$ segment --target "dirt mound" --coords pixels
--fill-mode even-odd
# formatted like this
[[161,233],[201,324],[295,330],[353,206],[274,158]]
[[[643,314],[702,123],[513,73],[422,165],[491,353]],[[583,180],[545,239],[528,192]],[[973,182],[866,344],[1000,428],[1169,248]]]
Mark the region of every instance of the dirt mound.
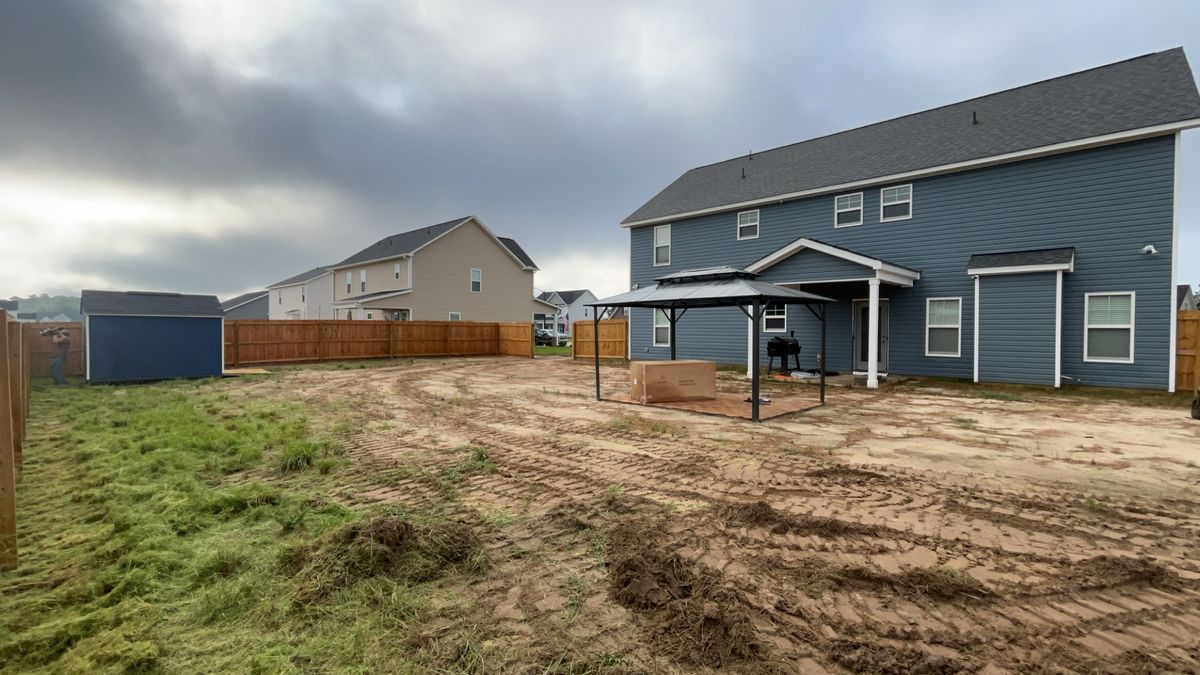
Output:
[[1180,581],[1177,573],[1148,557],[1132,557],[1105,555],[1099,555],[1073,564],[1059,579],[1059,584],[1073,589],[1084,590],[1097,589],[1136,583],[1143,583],[1160,587],[1176,587]]
[[882,474],[846,465],[835,465],[819,469],[808,471],[805,475],[809,477],[833,480],[839,482],[853,482],[886,481],[890,479]]
[[303,603],[322,598],[359,580],[377,576],[414,581],[424,581],[439,577],[452,566],[465,562],[478,554],[482,549],[481,543],[468,525],[450,522],[428,527],[419,527],[402,518],[394,516],[381,516],[368,521],[353,522],[336,529],[314,544],[297,550],[286,561],[297,573],[297,601]]
[[592,529],[598,525],[600,517],[596,510],[580,502],[566,501],[555,506],[548,512],[546,517],[552,522],[571,531],[579,532]]
[[878,642],[843,638],[830,641],[827,653],[835,662],[853,672],[875,675],[952,675],[964,672],[974,672],[975,667],[960,660],[939,656],[912,645],[899,644],[895,645]]
[[770,527],[774,534],[793,533],[816,534],[828,537],[849,535],[878,536],[880,529],[874,526],[832,518],[813,516],[805,514],[783,514],[776,510],[767,502],[761,500],[747,504],[728,505],[720,510],[726,520],[756,526]]
[[834,563],[815,557],[808,557],[801,560],[790,569],[796,588],[815,598],[824,592],[846,589],[892,591],[913,599],[929,599],[942,601],[963,600],[984,600],[995,596],[994,591],[971,576],[945,567],[909,568],[899,573],[893,574],[860,565],[847,565]]
[[660,550],[652,544],[656,539],[653,528],[643,525],[622,524],[610,533],[606,550],[606,560],[609,571],[609,595],[611,599],[644,615],[651,638],[662,651],[682,663],[716,668],[735,661],[759,658],[762,649],[744,600],[736,591],[726,586],[718,573],[705,567],[690,565],[677,554]]

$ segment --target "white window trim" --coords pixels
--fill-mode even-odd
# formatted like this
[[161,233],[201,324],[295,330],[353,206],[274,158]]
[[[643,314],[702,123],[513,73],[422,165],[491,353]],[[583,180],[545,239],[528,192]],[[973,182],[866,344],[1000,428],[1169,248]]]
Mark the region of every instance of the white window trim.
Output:
[[[741,211],[737,213],[735,221],[736,235],[737,240],[751,240],[759,238],[761,223],[760,212],[757,208],[753,210]],[[755,214],[755,230],[753,236],[742,236],[741,231],[744,226],[741,222],[741,215],[751,213]]]
[[[1095,292],[1085,293],[1083,351],[1083,361],[1090,363],[1133,364],[1135,359],[1136,291],[1112,291],[1110,292]],[[1120,359],[1093,357],[1089,356],[1089,331],[1092,327],[1088,320],[1090,299],[1094,296],[1115,296],[1117,295],[1128,295],[1130,299],[1130,322],[1126,325],[1117,325],[1105,324],[1093,326],[1098,329],[1128,329],[1130,338],[1129,359]]]
[[345,275],[346,293],[349,294],[353,292],[353,271],[346,271]]
[[394,279],[399,281],[400,277],[401,267],[401,263],[394,263]]
[[[879,194],[880,196],[880,222],[887,222],[907,220],[912,218],[914,210],[914,195],[913,184],[909,184],[893,185],[880,188]],[[909,197],[907,200],[892,202],[887,205],[891,205],[907,203],[909,206],[908,215],[888,218],[884,218],[883,211],[885,205],[883,201],[883,191],[891,189],[902,188],[907,187],[909,191]]]
[[[652,309],[652,343],[654,347],[669,347],[673,338],[673,333],[669,319],[666,310]],[[668,337],[666,343],[661,343],[657,341],[657,329],[666,327]],[[657,319],[660,311],[662,313],[666,322],[665,326],[658,326]]]
[[[787,305],[782,305],[783,312],[782,317],[784,321],[784,325],[782,329],[767,329],[767,311],[772,308],[768,307],[764,307],[762,321],[762,333],[787,333]],[[774,316],[770,318],[781,318],[778,316]]]
[[365,293],[367,290],[367,269],[361,269],[359,274],[360,282],[360,293]]
[[[833,227],[838,228],[851,227],[863,224],[865,209],[864,193],[861,192],[836,195],[834,199],[835,210]],[[857,196],[859,197],[859,206],[855,208],[843,209],[839,209],[837,205],[838,199],[844,197]],[[858,222],[838,224],[838,215],[843,212],[854,211],[859,211],[859,217]]]
[[[479,268],[470,268],[469,290],[473,293],[482,293],[482,270]],[[479,274],[479,290],[474,290],[474,284],[475,282],[474,275],[477,271]]]
[[[661,266],[668,266],[671,264],[672,252],[671,235],[672,237],[671,227],[671,223],[653,226],[652,235],[652,265],[656,267]],[[665,229],[668,241],[665,245],[668,253],[666,262],[660,263],[657,260],[657,250],[660,246],[658,243],[658,232]]]
[[[449,311],[448,314],[448,321],[462,321],[462,316],[461,312],[455,311]],[[456,314],[458,317],[457,319],[453,318]]]
[[[941,358],[960,358],[962,342],[962,318],[963,300],[961,296],[947,296],[945,297],[930,297],[926,299],[925,338],[925,356]],[[943,352],[931,353],[929,347],[929,332],[931,328],[954,328],[958,330],[956,352],[952,354]],[[958,310],[957,325],[930,325],[930,304],[934,301],[949,301],[951,300],[958,301]]]

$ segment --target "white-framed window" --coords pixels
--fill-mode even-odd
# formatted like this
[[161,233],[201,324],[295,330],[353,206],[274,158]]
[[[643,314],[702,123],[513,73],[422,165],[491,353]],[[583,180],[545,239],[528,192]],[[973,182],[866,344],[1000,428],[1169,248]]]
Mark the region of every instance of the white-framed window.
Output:
[[366,292],[367,288],[367,270],[363,268],[360,272],[360,292]]
[[961,323],[962,301],[961,297],[949,297],[947,298],[927,298],[926,341],[925,355],[933,357],[961,357]]
[[302,304],[306,303],[306,292],[303,288],[301,294],[301,302]]
[[369,312],[366,314],[366,318],[369,320],[373,319],[373,313]]
[[345,286],[347,294],[352,293],[353,275],[353,271],[347,271],[345,274]]
[[882,188],[880,192],[880,222],[909,219],[912,215],[912,184]]
[[1084,362],[1121,363],[1134,363],[1135,292],[1130,292],[1085,293],[1085,329]]
[[401,263],[394,263],[394,279],[399,280],[401,272]]
[[835,227],[847,227],[863,224],[863,192],[835,196]]
[[759,210],[751,210],[737,213],[737,240],[750,239],[757,239],[759,235]]
[[470,269],[470,289],[472,293],[480,293],[482,290],[482,273],[481,269],[475,268]]
[[665,266],[670,264],[671,260],[671,224],[660,225],[655,226],[653,232],[653,266]]
[[281,304],[282,302],[282,290],[281,290],[277,292],[277,304]]
[[780,333],[787,331],[787,309],[786,305],[774,304],[768,304],[764,309],[762,324],[762,332]]
[[460,312],[452,311],[448,313],[448,321],[462,321],[462,316]]
[[661,309],[654,309],[653,332],[653,345],[657,347],[666,347],[671,345],[671,337],[670,323],[666,311]]

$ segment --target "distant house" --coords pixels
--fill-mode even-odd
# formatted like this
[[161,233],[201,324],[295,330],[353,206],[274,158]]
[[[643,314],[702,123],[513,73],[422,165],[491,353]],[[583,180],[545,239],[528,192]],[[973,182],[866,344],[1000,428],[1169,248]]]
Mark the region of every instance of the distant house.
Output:
[[326,266],[320,266],[268,286],[268,318],[272,320],[295,319],[304,319],[315,320],[336,318],[333,304],[334,294],[332,273]]
[[0,311],[6,312],[9,316],[15,320],[17,318],[18,302],[17,300],[0,300]]
[[17,312],[15,318],[19,321],[33,323],[67,323],[77,321],[63,312]]
[[1197,310],[1198,306],[1197,298],[1191,287],[1185,284],[1177,285],[1177,292],[1176,305],[1180,311],[1192,311]]
[[399,320],[530,321],[535,314],[557,311],[558,307],[533,297],[533,277],[538,268],[516,241],[495,235],[476,217],[470,216],[389,236],[384,238],[329,268],[332,274],[334,319]]
[[246,293],[226,300],[221,303],[226,319],[268,319],[268,291],[262,290]]
[[552,331],[562,335],[572,335],[572,324],[576,321],[593,318],[592,308],[585,306],[598,300],[590,290],[581,289],[579,290],[549,291],[538,294],[538,299],[556,306],[559,311],[552,313],[545,313],[535,314],[534,321],[538,328]]

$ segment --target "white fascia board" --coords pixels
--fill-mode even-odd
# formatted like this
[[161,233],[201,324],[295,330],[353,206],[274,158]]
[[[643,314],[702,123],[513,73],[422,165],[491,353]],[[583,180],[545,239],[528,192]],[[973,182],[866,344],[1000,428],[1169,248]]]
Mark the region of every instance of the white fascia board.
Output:
[[1187,120],[1070,141],[997,155],[845,183],[782,194],[747,201],[728,204],[620,224],[623,229],[675,221],[702,215],[743,209],[796,199],[852,190],[901,181],[974,169],[1028,159],[1173,133],[1200,126],[1200,117]]
[[540,299],[535,296],[533,298],[534,301],[555,309],[557,313],[557,311],[561,311],[563,308],[559,306],[549,302]]
[[1015,266],[983,268],[969,268],[966,275],[973,276],[984,276],[1001,275],[1022,274],[1044,272],[1073,272],[1073,260],[1068,263]]

